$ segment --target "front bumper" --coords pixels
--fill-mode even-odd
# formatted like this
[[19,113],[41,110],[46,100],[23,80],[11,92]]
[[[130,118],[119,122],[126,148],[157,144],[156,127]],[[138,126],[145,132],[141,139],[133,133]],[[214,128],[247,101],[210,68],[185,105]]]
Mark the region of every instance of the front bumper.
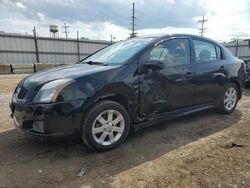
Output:
[[[80,126],[82,118],[82,115],[80,111],[82,105],[82,101],[78,100],[74,100],[72,101],[62,102],[58,103],[44,104],[23,104],[20,102],[15,101],[10,103],[11,112],[11,116],[13,119],[15,126],[25,132],[26,134],[44,139],[63,137],[74,135],[80,135]],[[42,127],[40,130],[35,128],[34,124],[38,122]]]

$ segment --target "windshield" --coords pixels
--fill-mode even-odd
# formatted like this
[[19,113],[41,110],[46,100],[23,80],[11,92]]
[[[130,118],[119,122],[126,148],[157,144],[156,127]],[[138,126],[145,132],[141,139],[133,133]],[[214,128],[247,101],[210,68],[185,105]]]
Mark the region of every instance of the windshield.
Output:
[[142,49],[147,46],[147,44],[154,38],[135,38],[116,43],[109,46],[103,49],[87,58],[83,61],[82,60],[83,63],[90,62],[96,62],[103,63],[109,65],[116,65],[125,63],[126,61]]

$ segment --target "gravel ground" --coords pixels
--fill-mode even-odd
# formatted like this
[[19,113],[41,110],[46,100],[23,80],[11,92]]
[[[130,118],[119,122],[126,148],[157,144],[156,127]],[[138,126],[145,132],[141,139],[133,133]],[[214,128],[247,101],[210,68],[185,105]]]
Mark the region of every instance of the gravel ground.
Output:
[[[0,75],[0,82],[0,187],[114,187],[200,187],[204,188],[209,187],[250,187],[250,90],[246,90],[243,97],[234,113],[230,115],[222,115],[218,114],[212,110],[198,113],[191,116],[170,121],[168,121],[132,134],[124,144],[114,150],[102,153],[96,153],[90,150],[83,144],[79,141],[72,140],[43,142],[36,139],[29,138],[14,127],[12,120],[9,115],[8,101],[10,100],[11,94],[16,85],[25,75],[10,75],[6,76]],[[86,170],[83,176],[79,177],[77,175],[82,169]]]

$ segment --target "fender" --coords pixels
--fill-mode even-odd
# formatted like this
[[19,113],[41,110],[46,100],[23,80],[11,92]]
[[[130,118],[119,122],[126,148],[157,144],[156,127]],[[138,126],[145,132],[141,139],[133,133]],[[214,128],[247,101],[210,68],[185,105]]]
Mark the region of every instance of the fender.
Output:
[[[83,114],[83,116],[84,116],[92,105],[100,101],[101,100],[112,100],[119,103],[124,106],[127,110],[131,118],[131,121],[136,121],[137,116],[138,104],[138,98],[137,93],[140,93],[137,91],[132,91],[130,87],[124,83],[122,82],[114,82],[116,83],[111,83],[105,86],[99,90],[95,92],[95,94],[86,98],[81,107],[79,113]],[[138,90],[139,88],[135,89]]]

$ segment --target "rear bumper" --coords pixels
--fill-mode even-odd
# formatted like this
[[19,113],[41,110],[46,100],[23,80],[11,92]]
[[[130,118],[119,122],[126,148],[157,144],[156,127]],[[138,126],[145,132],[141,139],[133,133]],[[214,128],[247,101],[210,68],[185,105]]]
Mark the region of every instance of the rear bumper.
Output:
[[[26,105],[21,103],[15,102],[10,103],[11,112],[11,116],[13,119],[15,126],[20,129],[28,135],[40,138],[41,139],[47,139],[65,137],[75,135],[80,135],[80,127],[82,118],[82,114],[80,113],[80,109],[82,102],[78,100],[73,100],[75,101],[70,101],[58,103],[48,104],[38,104]],[[34,124],[39,124],[38,128]]]

